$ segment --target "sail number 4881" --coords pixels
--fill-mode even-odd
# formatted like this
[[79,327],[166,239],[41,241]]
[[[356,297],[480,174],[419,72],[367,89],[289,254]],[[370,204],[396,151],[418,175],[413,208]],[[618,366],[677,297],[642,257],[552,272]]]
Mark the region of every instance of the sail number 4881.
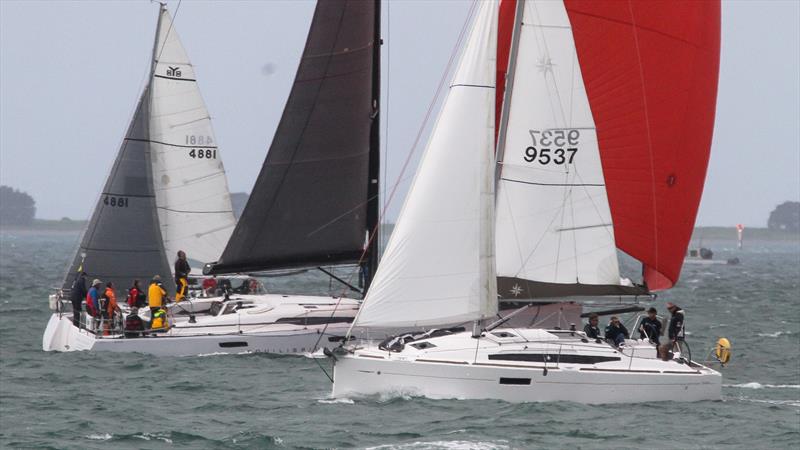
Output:
[[533,145],[526,148],[523,158],[526,162],[537,162],[543,165],[554,163],[560,165],[565,164],[571,164],[578,150],[580,135],[580,130],[574,129],[549,129],[547,130],[529,130],[533,143]]
[[217,159],[217,149],[192,149],[188,152],[190,157],[196,159]]

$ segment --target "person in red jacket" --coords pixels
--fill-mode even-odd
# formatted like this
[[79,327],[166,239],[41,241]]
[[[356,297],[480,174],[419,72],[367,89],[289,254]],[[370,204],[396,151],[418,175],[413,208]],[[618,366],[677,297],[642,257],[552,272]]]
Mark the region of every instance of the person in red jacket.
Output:
[[146,302],[146,296],[145,292],[140,288],[140,282],[137,278],[133,283],[132,287],[128,291],[127,303],[131,308],[135,307],[139,308],[145,306]]

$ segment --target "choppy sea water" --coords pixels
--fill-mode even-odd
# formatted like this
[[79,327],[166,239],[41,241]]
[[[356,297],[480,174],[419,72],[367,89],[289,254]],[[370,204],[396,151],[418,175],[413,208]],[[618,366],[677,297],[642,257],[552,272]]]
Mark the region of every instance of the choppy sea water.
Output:
[[[796,448],[800,443],[800,247],[799,243],[747,242],[744,250],[738,252],[731,242],[706,242],[719,258],[740,257],[740,266],[685,266],[679,286],[659,297],[656,306],[663,310],[664,301],[676,302],[687,310],[688,336],[695,358],[707,352],[719,336],[728,337],[733,342],[734,355],[724,374],[723,400],[714,402],[589,406],[571,403],[512,404],[496,401],[431,400],[400,395],[336,400],[329,399],[330,384],[315,362],[307,358],[258,354],[205,356],[180,358],[155,358],[139,354],[46,353],[41,350],[41,337],[48,318],[47,296],[60,280],[78,236],[68,233],[39,234],[2,232],[0,236],[0,448],[324,448],[339,447],[420,449],[437,448],[476,449],[509,448]],[[274,291],[327,291],[329,282],[307,274],[293,279],[270,279],[267,286]]]

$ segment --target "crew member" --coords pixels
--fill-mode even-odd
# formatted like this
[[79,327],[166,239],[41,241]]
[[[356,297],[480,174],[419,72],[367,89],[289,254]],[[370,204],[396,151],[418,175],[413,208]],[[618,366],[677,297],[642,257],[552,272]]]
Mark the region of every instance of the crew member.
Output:
[[614,344],[617,347],[624,345],[624,340],[629,337],[629,332],[616,316],[612,316],[609,325],[605,329],[605,337],[609,342]]
[[100,316],[100,290],[102,286],[102,282],[98,279],[94,279],[90,288],[87,293],[86,302],[87,311],[94,320],[92,329],[96,329]]
[[160,332],[168,331],[167,330],[169,327],[168,323],[165,309],[159,307],[152,315],[151,325],[150,329]]
[[176,286],[176,292],[175,301],[178,302],[185,298],[186,292],[188,285],[188,276],[191,270],[185,252],[180,249],[177,254],[177,258],[174,265],[174,269]]
[[600,339],[600,332],[598,324],[599,322],[599,316],[595,313],[590,314],[588,323],[584,326],[584,331],[588,339]]
[[159,309],[165,306],[166,292],[163,287],[161,282],[161,278],[159,275],[155,275],[152,280],[148,289],[148,303],[151,311],[151,315],[155,313]]
[[684,311],[674,303],[668,302],[666,305],[667,310],[672,314],[668,326],[668,336],[669,342],[658,347],[658,356],[664,360],[668,360],[672,358],[672,350],[674,350],[678,341],[682,341],[685,337],[684,326]]
[[121,311],[117,303],[114,288],[113,282],[109,281],[106,285],[105,291],[102,297],[104,300],[104,307],[102,312],[102,316],[104,320],[104,335],[108,336],[114,324],[117,313],[121,314]]
[[138,308],[143,307],[146,303],[146,296],[144,292],[140,286],[140,282],[137,278],[136,280],[134,280],[131,288],[129,288],[128,293],[127,303],[131,308],[135,307]]
[[88,292],[86,286],[86,273],[81,271],[77,274],[70,291],[70,299],[72,304],[73,314],[73,321],[75,326],[80,328],[81,326],[80,319],[82,307],[82,303],[86,298]]
[[647,313],[647,317],[643,318],[639,327],[640,339],[647,339],[658,346],[660,343],[660,336],[662,333],[662,324],[657,318],[657,310],[652,306]]

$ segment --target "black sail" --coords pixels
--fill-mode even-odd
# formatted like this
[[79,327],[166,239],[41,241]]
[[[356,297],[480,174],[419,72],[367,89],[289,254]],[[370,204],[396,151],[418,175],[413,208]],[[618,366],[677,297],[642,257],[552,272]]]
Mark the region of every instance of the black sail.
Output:
[[[294,83],[271,146],[246,207],[219,262],[207,268],[208,273],[225,273],[352,263],[358,262],[362,256],[367,233],[371,233],[378,219],[378,114],[380,49],[379,26],[379,1],[326,0],[318,2]],[[375,260],[369,254],[365,260]]]
[[[134,279],[140,279],[144,288],[154,274],[159,274],[171,293],[174,289],[169,265],[165,255],[157,215],[153,187],[149,142],[149,89],[145,89],[139,101],[136,111],[92,215],[82,236],[80,246],[71,264],[63,284],[63,288],[70,288],[79,269],[87,272],[89,280],[96,278],[104,282],[113,281],[118,296],[125,292]],[[85,173],[89,175],[96,173],[97,167],[87,167]]]

